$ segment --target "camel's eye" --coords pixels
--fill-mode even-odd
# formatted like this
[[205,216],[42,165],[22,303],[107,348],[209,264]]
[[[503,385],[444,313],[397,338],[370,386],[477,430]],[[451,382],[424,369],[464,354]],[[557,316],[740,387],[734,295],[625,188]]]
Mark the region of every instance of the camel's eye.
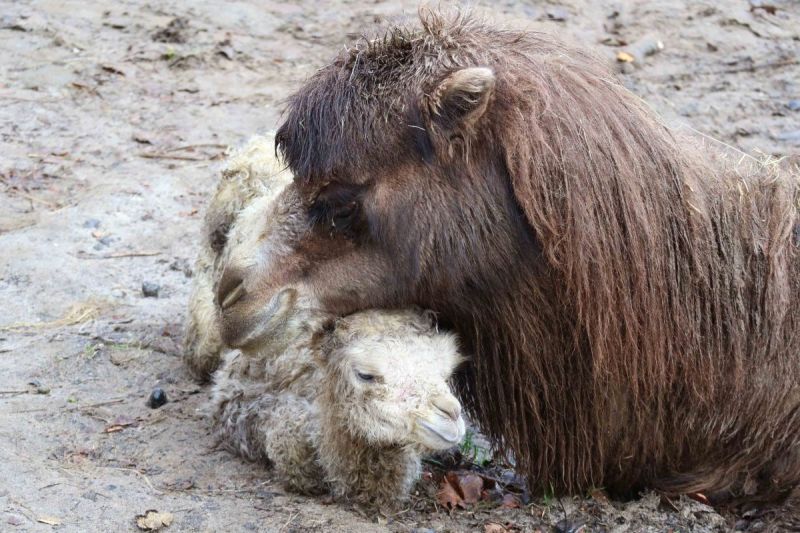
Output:
[[332,183],[320,192],[309,211],[309,215],[313,224],[325,231],[350,237],[356,236],[361,224],[361,213],[359,201],[359,195],[362,188],[358,186],[349,186],[336,183]]
[[345,229],[351,227],[354,220],[357,214],[357,210],[358,208],[356,202],[352,202],[344,206],[338,208],[332,213],[330,222],[332,228]]
[[372,374],[360,372],[361,371],[356,371],[358,378],[362,381],[366,383],[372,383],[376,381],[376,376]]

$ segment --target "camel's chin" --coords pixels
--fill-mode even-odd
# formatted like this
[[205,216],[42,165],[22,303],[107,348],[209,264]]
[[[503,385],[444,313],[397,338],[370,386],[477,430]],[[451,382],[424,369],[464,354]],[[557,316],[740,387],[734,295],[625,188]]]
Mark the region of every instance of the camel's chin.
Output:
[[416,436],[420,444],[432,450],[445,450],[457,445],[461,442],[465,434],[465,425],[462,417],[455,421],[435,414],[419,420],[417,426]]

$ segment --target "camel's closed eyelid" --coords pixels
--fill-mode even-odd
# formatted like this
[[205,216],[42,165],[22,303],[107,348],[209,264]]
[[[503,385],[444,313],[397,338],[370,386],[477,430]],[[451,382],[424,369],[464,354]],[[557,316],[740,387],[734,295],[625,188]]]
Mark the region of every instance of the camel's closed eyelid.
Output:
[[381,384],[385,381],[383,376],[379,373],[370,369],[365,369],[354,367],[353,370],[357,378],[362,382],[366,384]]

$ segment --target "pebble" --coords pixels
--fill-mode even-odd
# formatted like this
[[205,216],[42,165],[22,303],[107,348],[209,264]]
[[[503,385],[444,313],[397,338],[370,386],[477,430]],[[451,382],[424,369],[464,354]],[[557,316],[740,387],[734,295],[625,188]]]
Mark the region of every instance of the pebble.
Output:
[[6,522],[10,525],[14,526],[18,526],[22,525],[25,521],[23,517],[19,515],[13,514],[7,514],[6,517]]
[[37,380],[33,380],[28,383],[29,386],[33,387],[36,394],[49,394],[51,390],[49,387],[44,386]]
[[170,270],[181,272],[183,272],[185,277],[190,278],[194,275],[191,267],[188,261],[184,258],[176,258],[169,266]]
[[148,297],[157,298],[159,294],[160,289],[160,285],[148,281],[142,282],[142,293],[144,297]]
[[122,298],[126,297],[127,293],[125,290],[118,288],[113,288],[111,291],[111,295],[115,298]]
[[776,140],[786,141],[794,143],[800,143],[800,130],[791,131],[782,133],[775,136]]
[[85,221],[83,225],[84,228],[89,228],[94,229],[98,228],[101,224],[101,220],[94,218],[90,218]]
[[569,12],[565,9],[561,7],[554,7],[546,10],[546,19],[554,21],[565,21],[569,16]]
[[104,236],[99,238],[93,247],[93,249],[97,250],[101,250],[106,247],[113,243],[114,238],[108,236]]
[[165,391],[159,387],[155,387],[147,399],[146,405],[152,409],[156,409],[166,404],[168,400]]
[[585,530],[586,520],[578,519],[573,520],[563,519],[557,523],[554,527],[554,531],[558,533],[578,533]]
[[786,105],[787,108],[793,111],[797,111],[800,110],[800,99],[794,99],[789,101]]

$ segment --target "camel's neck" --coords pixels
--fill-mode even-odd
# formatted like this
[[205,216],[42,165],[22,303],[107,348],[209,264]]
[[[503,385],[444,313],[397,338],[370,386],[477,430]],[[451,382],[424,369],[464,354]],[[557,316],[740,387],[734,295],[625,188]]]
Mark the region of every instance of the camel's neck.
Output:
[[335,409],[335,404],[320,405],[320,426],[319,459],[328,477],[328,482],[335,497],[343,499],[354,499],[366,504],[384,501],[390,503],[408,493],[419,472],[419,455],[408,447],[395,444],[387,445],[370,444],[363,438],[354,434],[349,427],[345,414]]

